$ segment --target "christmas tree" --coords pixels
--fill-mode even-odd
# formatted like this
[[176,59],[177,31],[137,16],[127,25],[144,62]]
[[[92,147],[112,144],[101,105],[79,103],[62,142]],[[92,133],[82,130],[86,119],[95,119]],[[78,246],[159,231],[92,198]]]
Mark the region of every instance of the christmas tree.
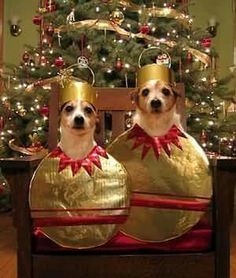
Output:
[[[149,1],[127,0],[120,1],[98,0],[93,1],[75,0],[41,0],[36,14],[33,18],[33,23],[39,26],[40,43],[37,49],[27,46],[27,50],[22,54],[22,63],[18,66],[14,67],[3,76],[5,89],[0,110],[1,156],[18,154],[9,150],[9,142],[26,147],[39,149],[47,143],[48,98],[50,93],[50,80],[55,80],[61,74],[63,70],[75,64],[88,64],[94,71],[96,78],[95,87],[136,87],[136,76],[140,55],[145,49],[150,49],[149,53],[142,58],[141,64],[153,62],[169,65],[171,57],[171,66],[174,72],[176,82],[180,82],[185,84],[187,122],[188,132],[197,138],[207,151],[212,151],[230,154],[232,133],[236,128],[235,120],[236,114],[227,112],[228,105],[232,104],[234,92],[230,91],[227,87],[228,78],[218,81],[216,64],[217,54],[212,45],[212,38],[215,29],[203,30],[193,27],[191,17],[188,12],[188,1],[184,0]],[[76,76],[81,74],[81,69],[75,67],[72,74]],[[89,79],[89,72],[83,71],[84,78]]]

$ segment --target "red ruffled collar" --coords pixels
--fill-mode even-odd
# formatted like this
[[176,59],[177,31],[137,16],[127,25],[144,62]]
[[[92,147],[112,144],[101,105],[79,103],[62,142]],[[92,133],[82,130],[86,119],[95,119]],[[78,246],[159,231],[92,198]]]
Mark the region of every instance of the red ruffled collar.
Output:
[[60,159],[58,172],[60,172],[66,168],[68,166],[70,166],[73,174],[73,176],[83,167],[90,176],[92,175],[93,167],[93,165],[97,166],[100,169],[102,169],[100,158],[100,156],[105,158],[108,159],[108,156],[105,150],[101,147],[96,145],[88,155],[83,159],[78,160],[74,160],[69,157],[63,152],[59,146],[54,150],[50,153],[50,157],[56,158],[55,157],[61,158]]
[[128,134],[127,139],[128,140],[134,139],[134,143],[132,147],[132,151],[141,145],[143,145],[142,155],[142,159],[144,159],[150,149],[152,148],[154,152],[157,159],[159,158],[162,149],[164,150],[166,154],[170,157],[172,152],[171,145],[172,144],[173,144],[182,150],[182,147],[179,140],[179,137],[187,138],[183,132],[174,125],[171,128],[165,135],[152,137],[147,134],[139,125],[135,124]]

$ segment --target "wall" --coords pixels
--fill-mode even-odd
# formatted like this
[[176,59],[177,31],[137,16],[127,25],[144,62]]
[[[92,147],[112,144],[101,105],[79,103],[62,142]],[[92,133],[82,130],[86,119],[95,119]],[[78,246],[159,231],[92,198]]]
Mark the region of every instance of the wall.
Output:
[[208,20],[211,16],[215,16],[219,24],[217,31],[217,36],[213,40],[213,45],[216,49],[219,55],[219,59],[218,64],[219,75],[222,77],[229,74],[229,68],[233,63],[233,38],[234,34],[233,29],[234,31],[233,24],[233,7],[232,2],[235,0],[210,0],[200,1],[195,0],[193,5],[190,6],[190,12],[193,17],[194,15],[194,25],[197,27],[201,27],[206,28]]
[[[23,47],[27,44],[34,46],[36,46],[38,42],[38,37],[37,28],[32,22],[32,16],[36,13],[38,2],[38,0],[22,0],[18,1],[14,0],[5,0],[4,3],[4,46],[3,59],[5,63],[9,63],[18,64],[22,59],[22,55],[24,51],[25,47]],[[11,36],[9,30],[9,21],[12,16],[16,16],[22,21],[20,22],[22,29],[22,33],[17,37]]]

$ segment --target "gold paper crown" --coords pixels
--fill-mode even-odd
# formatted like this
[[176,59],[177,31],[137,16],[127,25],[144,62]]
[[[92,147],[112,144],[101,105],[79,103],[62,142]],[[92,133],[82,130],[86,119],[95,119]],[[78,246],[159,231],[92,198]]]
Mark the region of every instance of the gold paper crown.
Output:
[[62,105],[67,102],[73,100],[80,99],[84,101],[86,101],[94,105],[95,105],[96,101],[96,94],[95,90],[88,82],[72,78],[69,79],[61,81],[64,83],[61,85],[60,92],[60,105]]
[[167,66],[163,65],[156,64],[152,63],[154,64],[149,64],[142,67],[138,70],[137,77],[137,86],[140,87],[145,83],[151,80],[160,80],[166,83],[170,83],[172,81],[171,72],[171,71]]

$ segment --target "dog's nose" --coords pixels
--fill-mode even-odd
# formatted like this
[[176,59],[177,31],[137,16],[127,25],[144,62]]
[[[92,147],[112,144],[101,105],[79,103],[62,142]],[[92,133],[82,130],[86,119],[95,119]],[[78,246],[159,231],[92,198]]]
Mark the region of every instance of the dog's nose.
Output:
[[81,116],[76,116],[74,119],[74,121],[75,125],[80,126],[82,126],[84,123],[84,118]]
[[151,102],[151,107],[156,109],[160,107],[162,103],[161,102],[159,99],[153,99]]

